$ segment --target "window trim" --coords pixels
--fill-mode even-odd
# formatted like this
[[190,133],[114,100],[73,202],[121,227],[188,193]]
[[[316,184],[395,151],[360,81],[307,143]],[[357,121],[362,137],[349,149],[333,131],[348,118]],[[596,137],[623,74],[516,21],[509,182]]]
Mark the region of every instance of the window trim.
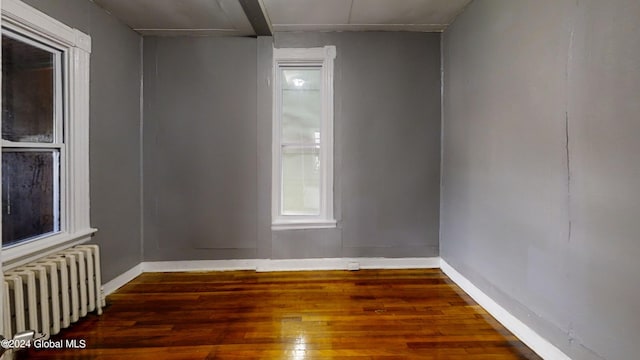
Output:
[[[66,175],[61,181],[60,203],[62,214],[60,231],[51,235],[39,237],[34,240],[2,249],[2,267],[6,269],[20,265],[67,247],[88,241],[97,230],[90,227],[89,168],[89,85],[91,40],[89,36],[58,21],[18,0],[1,0],[2,15],[0,25],[21,35],[33,38],[49,46],[62,51],[64,81],[63,92],[65,113],[62,126],[65,133],[64,143],[60,148],[66,153],[61,155],[61,171]],[[16,143],[3,142],[3,146],[12,146]]]
[[[334,180],[333,176],[334,128],[334,89],[333,85],[334,73],[334,62],[336,55],[336,46],[325,46],[316,48],[273,48],[273,81],[272,172],[272,230],[335,228],[336,224],[333,212]],[[282,107],[280,91],[281,87],[280,68],[289,66],[319,66],[322,71],[322,104],[320,152],[321,178],[320,211],[318,215],[286,215],[281,212],[282,194],[281,174],[282,170],[281,157],[281,119]]]

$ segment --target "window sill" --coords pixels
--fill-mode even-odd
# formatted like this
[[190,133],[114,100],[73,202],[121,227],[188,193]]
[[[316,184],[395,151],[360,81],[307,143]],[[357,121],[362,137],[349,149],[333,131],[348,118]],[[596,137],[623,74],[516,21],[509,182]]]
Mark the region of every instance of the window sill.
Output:
[[2,249],[2,262],[3,270],[10,269],[38,259],[69,247],[89,241],[97,229],[89,228],[72,234],[68,233],[61,233],[22,244],[6,249]]
[[287,230],[310,229],[325,229],[336,228],[337,224],[336,220],[310,220],[302,219],[300,220],[279,220],[272,223],[272,230],[276,231],[281,230]]

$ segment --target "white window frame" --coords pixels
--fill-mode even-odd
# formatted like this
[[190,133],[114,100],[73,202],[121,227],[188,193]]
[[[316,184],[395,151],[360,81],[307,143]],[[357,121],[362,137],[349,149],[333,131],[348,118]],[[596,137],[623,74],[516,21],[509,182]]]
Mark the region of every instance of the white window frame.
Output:
[[[64,130],[64,142],[60,145],[60,231],[48,236],[42,236],[29,241],[2,249],[2,266],[4,270],[29,262],[35,259],[71,246],[88,241],[97,230],[90,227],[89,168],[89,88],[91,41],[89,36],[58,21],[18,0],[1,0],[2,15],[0,25],[19,34],[33,39],[61,52],[63,80],[63,106],[65,110],[61,125]],[[19,143],[2,140],[2,147],[20,147]],[[53,142],[62,142],[61,138],[55,138]]]
[[[333,92],[334,62],[336,55],[336,46],[326,46],[317,48],[273,48],[273,123],[272,146],[272,230],[335,228],[336,223],[333,212],[333,125],[334,121]],[[281,117],[282,111],[281,88],[282,83],[280,68],[310,66],[321,68],[322,74],[321,86],[322,102],[322,108],[320,133],[320,163],[321,169],[320,210],[318,215],[287,215],[282,212],[282,175],[281,152],[282,148],[281,135]]]

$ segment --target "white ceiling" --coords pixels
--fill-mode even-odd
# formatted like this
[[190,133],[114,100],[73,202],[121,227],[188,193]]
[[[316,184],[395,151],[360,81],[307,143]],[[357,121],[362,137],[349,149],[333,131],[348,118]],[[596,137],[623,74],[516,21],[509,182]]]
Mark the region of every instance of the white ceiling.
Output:
[[[264,17],[271,25],[273,31],[417,31],[422,32],[443,31],[472,0],[253,0],[260,3]],[[234,35],[238,36],[255,35],[250,22],[245,14],[239,0],[93,0],[99,5],[143,35]]]
[[263,0],[274,31],[423,31],[443,31],[471,0]]

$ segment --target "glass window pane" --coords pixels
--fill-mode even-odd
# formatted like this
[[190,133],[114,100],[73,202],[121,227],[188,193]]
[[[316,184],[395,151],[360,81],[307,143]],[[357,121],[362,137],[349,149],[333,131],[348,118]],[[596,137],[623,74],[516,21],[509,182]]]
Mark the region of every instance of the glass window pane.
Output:
[[49,143],[53,142],[54,116],[54,54],[3,34],[2,39],[2,138],[8,140],[16,142],[40,142]]
[[10,151],[2,152],[2,242],[3,246],[19,243],[30,238],[53,232],[59,231],[60,224],[59,217],[59,170],[59,154],[58,150],[44,151]]
[[315,215],[319,214],[320,204],[320,160],[318,148],[286,148],[282,148],[282,192],[283,214],[288,215]]
[[319,143],[320,137],[321,111],[322,102],[321,85],[321,68],[313,69],[282,69],[282,142],[287,143],[310,144]]

